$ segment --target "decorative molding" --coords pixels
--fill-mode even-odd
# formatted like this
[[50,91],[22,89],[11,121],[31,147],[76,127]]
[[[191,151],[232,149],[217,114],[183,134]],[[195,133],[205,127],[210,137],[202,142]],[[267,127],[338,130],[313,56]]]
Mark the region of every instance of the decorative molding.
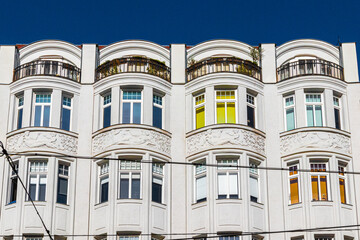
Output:
[[226,147],[233,148],[247,149],[251,151],[256,152],[260,154],[265,155],[265,137],[254,131],[239,128],[228,127],[222,128],[208,129],[204,131],[199,132],[187,137],[186,141],[187,149],[187,155],[191,155],[205,150],[217,148],[221,147],[222,148]]
[[94,154],[102,152],[115,147],[121,147],[144,148],[149,149],[153,151],[160,152],[170,155],[171,147],[171,138],[168,136],[155,130],[138,128],[118,128],[116,129],[112,129],[108,131],[100,133],[93,138],[93,142],[92,149]]
[[343,153],[349,155],[351,154],[351,148],[350,137],[342,134],[332,132],[318,131],[304,131],[291,134],[280,137],[280,150],[282,155],[287,155],[291,153],[313,150],[323,150]]
[[7,147],[10,152],[20,152],[38,150],[52,151],[56,151],[64,153],[69,153],[76,154],[77,152],[78,141],[76,137],[65,134],[59,132],[45,131],[31,131],[27,130],[27,131],[22,132],[12,135],[7,138]]

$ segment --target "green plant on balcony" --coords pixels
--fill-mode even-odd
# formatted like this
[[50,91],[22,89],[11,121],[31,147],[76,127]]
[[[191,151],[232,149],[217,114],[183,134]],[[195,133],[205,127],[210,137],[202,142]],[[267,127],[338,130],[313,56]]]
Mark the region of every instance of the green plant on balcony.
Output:
[[239,65],[238,66],[236,69],[236,70],[238,73],[250,76],[252,76],[252,69],[248,67],[250,66],[248,64],[252,62],[245,63],[247,62],[244,63],[246,64],[242,63]]
[[250,49],[250,56],[252,57],[253,61],[254,64],[259,65],[259,61],[260,61],[262,56],[263,50],[261,47],[252,47],[248,48]]

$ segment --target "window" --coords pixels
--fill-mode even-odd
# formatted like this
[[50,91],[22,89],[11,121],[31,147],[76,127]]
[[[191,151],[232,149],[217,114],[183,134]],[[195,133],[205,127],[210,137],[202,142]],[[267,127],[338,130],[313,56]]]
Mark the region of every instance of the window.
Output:
[[328,201],[328,183],[327,178],[328,180],[328,174],[326,173],[327,167],[327,163],[319,162],[315,162],[310,164],[311,168],[311,174],[310,172],[311,177],[312,193],[312,200],[315,201]]
[[254,96],[250,94],[247,94],[247,125],[250,127],[255,128],[256,120],[256,105],[255,100],[256,100]]
[[289,196],[290,194],[289,198],[290,204],[295,204],[300,202],[299,195],[299,179],[298,168],[298,164],[294,164],[289,166]]
[[239,236],[233,235],[229,236],[219,236],[219,240],[239,240]]
[[155,95],[153,95],[153,126],[158,128],[162,128],[163,108],[163,98],[159,96]]
[[140,199],[141,176],[141,163],[140,161],[130,160],[121,160],[120,163],[119,177],[120,181],[119,186],[120,187],[119,192],[119,198],[122,199]]
[[344,171],[345,173],[346,166],[344,164],[340,163],[339,163],[338,167],[339,175],[339,179],[340,197],[341,203],[345,204],[347,203],[346,190],[346,177]]
[[69,166],[63,163],[59,163],[58,168],[58,179],[57,198],[57,203],[66,204],[67,204],[68,189],[69,171]]
[[17,97],[17,107],[18,105],[17,110],[17,129],[21,129],[22,127],[23,113],[24,97],[22,94],[21,96]]
[[103,96],[103,128],[109,127],[111,124],[111,93],[109,93]]
[[206,178],[207,170],[206,165],[205,167],[206,161],[204,160],[197,163],[196,164],[194,168],[195,168],[195,199],[196,203],[206,201],[207,199],[207,182]]
[[[8,191],[8,203],[11,204],[16,202],[17,198],[17,192],[18,178],[16,173],[10,166],[9,188]],[[14,166],[16,171],[18,171],[18,162],[14,162]]]
[[333,98],[334,110],[335,126],[336,129],[341,129],[341,113],[340,98],[334,96]]
[[308,127],[319,126],[323,126],[322,99],[322,95],[320,94],[306,94],[306,107],[307,125]]
[[25,240],[41,240],[44,238],[41,236],[25,236]]
[[216,91],[216,121],[218,124],[223,123],[235,123],[237,122],[236,117],[236,100],[235,91],[233,90],[231,91]]
[[335,239],[331,236],[315,236],[315,240],[332,240]]
[[284,97],[285,114],[285,118],[286,128],[285,126],[286,131],[292,130],[295,129],[295,98],[293,94],[292,96]]
[[159,203],[162,203],[163,185],[163,180],[164,172],[163,174],[164,168],[164,164],[160,163],[153,163],[152,166],[152,174],[153,172],[152,179],[152,201]]
[[218,160],[218,193],[218,199],[224,199],[226,198],[237,199],[239,198],[238,189],[238,171],[237,166],[238,160],[236,159],[230,159],[228,160]]
[[61,129],[65,130],[70,131],[71,121],[71,116],[72,102],[72,98],[67,96],[63,96],[62,100],[62,104],[61,121]]
[[29,164],[29,188],[28,186],[30,196],[32,200],[37,201],[45,201],[46,192],[47,176],[47,162],[45,161],[30,161]]
[[123,104],[122,119],[122,123],[124,124],[129,123],[140,124],[141,122],[141,104],[142,100],[141,91],[123,91]]
[[109,162],[104,162],[99,165],[99,201],[100,203],[107,202],[108,200],[109,181]]
[[137,235],[120,235],[119,238],[119,240],[139,240],[139,236]]
[[35,96],[35,103],[34,126],[49,127],[50,119],[51,99],[51,94],[49,93],[37,93]]
[[205,94],[201,94],[195,97],[194,98],[194,109],[195,121],[195,125],[196,129],[200,128],[205,126]]
[[250,201],[255,202],[259,202],[259,179],[258,164],[254,163],[255,162],[250,162],[249,174],[250,190]]

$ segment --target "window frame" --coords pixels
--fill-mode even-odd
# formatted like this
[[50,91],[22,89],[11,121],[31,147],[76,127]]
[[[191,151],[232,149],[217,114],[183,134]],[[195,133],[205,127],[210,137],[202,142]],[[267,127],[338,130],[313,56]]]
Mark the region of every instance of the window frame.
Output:
[[[18,198],[17,196],[18,192],[18,178],[16,174],[13,170],[11,166],[9,166],[9,170],[8,175],[9,173],[8,180],[7,197],[6,204],[8,205],[16,203]],[[19,160],[13,160],[15,167],[15,168],[18,173],[19,167]],[[14,192],[13,183],[13,179],[16,179],[16,189]],[[15,197],[15,199],[12,198]]]
[[[257,96],[254,94],[248,93],[247,91],[246,95],[247,111],[247,126],[251,127],[256,129],[258,125],[257,120]],[[248,112],[248,107],[253,108],[254,114],[254,125],[253,127],[249,125]],[[249,97],[252,98],[253,98],[253,103],[249,102]],[[236,110],[235,113],[236,114],[237,114]]]
[[[130,160],[123,160],[127,158],[127,157],[121,157],[121,160],[119,160],[118,169],[118,188],[117,199],[120,200],[127,200],[131,199],[134,200],[138,200],[142,199],[142,171],[143,167],[140,158],[128,158]],[[128,176],[128,186],[127,184],[128,190],[128,194],[127,198],[122,198],[121,195],[121,175],[125,175],[127,174]],[[140,183],[139,184],[139,198],[132,198],[132,189],[133,179],[138,179],[132,175],[138,176],[138,174]],[[130,164],[131,168],[123,168],[121,167],[125,164]],[[125,179],[127,178],[122,178]]]
[[[328,172],[326,172],[329,168],[329,159],[323,160],[315,159],[310,159],[309,164],[310,162],[310,170],[311,170],[309,175],[310,177],[310,191],[311,201],[314,202],[325,202],[330,201],[332,200],[331,195],[330,177]],[[317,176],[318,192],[318,196],[319,200],[314,200],[313,198],[312,179],[313,176]],[[327,199],[323,200],[322,199],[321,195],[322,191],[321,186],[321,178],[319,178],[323,176],[327,177],[326,178],[326,189]],[[319,171],[312,171],[312,164],[324,164],[325,166],[325,172]]]
[[[240,156],[218,156],[217,158],[216,156],[217,165],[218,165],[216,170],[217,192],[217,200],[226,199],[241,199],[240,190],[240,177],[239,168],[230,166],[228,165],[238,165],[240,160]],[[226,175],[227,187],[227,192],[225,198],[219,196],[225,194],[220,194],[220,186],[219,175]],[[230,194],[231,190],[230,183],[231,182],[230,177],[232,175],[236,175],[236,183],[237,197],[231,197],[231,195],[236,195],[234,194]],[[220,163],[218,162],[223,162],[226,161],[231,161],[233,162],[229,164]]]
[[[57,192],[56,199],[56,203],[60,204],[69,205],[69,183],[71,171],[70,164],[66,162],[62,161],[58,161],[57,168],[57,189],[56,194]],[[67,188],[66,199],[66,203],[61,203],[58,198],[60,193],[59,192],[59,188],[60,178],[68,180],[67,181]],[[60,170],[60,165],[68,168],[67,169],[66,171],[65,167],[62,171],[63,172],[61,175]],[[65,173],[67,170],[67,175],[65,175]]]
[[[215,112],[215,124],[237,124],[238,122],[238,104],[237,89],[217,89],[219,90],[215,90]],[[228,123],[227,114],[227,103],[234,103],[235,105],[235,123]],[[219,103],[226,103],[224,104],[225,108],[225,123],[218,123],[217,114],[217,104]],[[233,91],[234,93],[234,99],[217,99],[217,93],[219,92],[223,92],[223,91],[227,92],[228,91]]]
[[[143,124],[143,104],[144,106],[143,99],[143,89],[121,89],[121,123],[124,124]],[[134,103],[140,103],[140,123],[134,123],[133,114],[134,116]],[[129,123],[124,123],[124,103],[130,103],[130,118]],[[140,95],[141,99],[124,99],[124,92],[140,92]]]
[[[98,177],[98,188],[97,201],[99,204],[108,202],[109,200],[110,179],[109,178],[110,166],[110,162],[108,161],[103,161],[99,163],[97,163]],[[101,186],[107,183],[108,185],[107,199],[103,201],[102,190],[103,186]],[[102,181],[104,180],[105,182]],[[104,169],[103,167],[104,165]]]
[[[203,92],[195,95],[193,95],[193,114],[194,118],[193,119],[193,123],[194,129],[199,129],[206,126],[206,94]],[[197,127],[197,117],[196,112],[198,108],[203,108],[204,114],[204,123],[202,127]],[[197,102],[196,100],[197,98],[201,98],[203,95],[203,101],[198,104],[195,103]]]
[[[284,121],[285,131],[290,131],[296,129],[297,124],[296,117],[296,103],[295,94],[291,94],[293,95],[284,96],[283,98],[284,110]],[[294,114],[294,128],[292,129],[288,129],[287,122],[287,117],[286,110],[293,108]],[[288,106],[286,106],[286,100],[292,97],[293,99],[293,104]],[[305,106],[305,110],[306,112],[306,108]]]
[[[333,95],[333,100],[334,114],[334,118],[335,126],[333,126],[337,129],[342,130],[343,128],[343,124],[342,109],[342,105],[341,98],[342,100],[341,96],[337,96]],[[336,110],[338,110],[339,116],[339,126],[340,124],[339,129],[336,125],[336,122],[335,113]],[[338,105],[335,104],[335,99],[337,99]]]
[[[152,202],[157,202],[155,203],[163,204],[164,202],[164,192],[165,174],[165,163],[164,163],[160,161],[156,161],[151,164],[152,169],[152,188],[151,190]],[[153,193],[154,191],[153,186],[154,182],[154,178],[160,179],[162,183],[161,184],[161,197],[160,202],[156,201],[154,201]],[[156,170],[156,166],[153,165],[157,165],[161,166],[161,172],[157,171]]]
[[[72,96],[69,94],[63,94],[62,97],[61,118],[60,121],[60,128],[66,131],[71,131],[72,129],[73,110],[73,96]],[[64,129],[62,123],[63,125],[63,109],[66,109],[70,111],[69,124],[69,130]],[[70,106],[64,105],[64,98],[69,98],[70,100]]]
[[[249,161],[249,193],[250,201],[253,202],[257,203],[261,203],[261,178],[258,167],[261,165],[261,162],[257,161],[252,158],[250,158]],[[257,192],[258,196],[256,200],[257,201],[253,201],[251,197],[255,197],[253,196],[251,196],[251,186],[250,179],[252,178],[257,180]]]
[[[16,126],[15,130],[20,129],[23,127],[23,119],[24,99],[25,101],[23,92],[20,94],[15,96],[16,98],[15,104],[16,104]],[[20,109],[21,111],[21,121],[19,121],[20,113]],[[22,100],[22,101],[19,100],[23,99]],[[21,106],[20,104],[21,102]]]
[[[324,96],[323,92],[305,92],[304,96],[305,110],[305,118],[306,126],[309,127],[325,127],[326,125],[325,113],[324,102]],[[317,106],[321,106],[321,112],[322,122],[321,126],[317,126],[316,117],[316,111],[315,107]],[[313,126],[309,126],[307,112],[307,106],[312,106],[313,116],[313,120],[314,124]],[[320,95],[320,98],[321,102],[307,102],[306,99],[307,95]]]
[[[159,94],[155,93],[153,93],[153,110],[155,106],[156,107],[160,109],[161,109],[161,125],[160,129],[164,129],[165,113],[164,115],[165,104],[164,99],[165,101],[165,97]],[[161,98],[161,105],[157,103],[155,103],[155,96]],[[153,113],[152,126],[156,127],[154,123],[154,110]]]
[[[288,193],[289,199],[288,204],[291,205],[298,204],[302,202],[301,195],[301,187],[300,174],[299,170],[300,166],[299,162],[290,162],[292,163],[288,163],[287,166],[289,168],[289,172],[287,173],[288,183],[287,182],[288,188]],[[291,180],[297,178],[297,184],[298,182],[297,190],[298,198],[298,202],[294,203],[291,202]],[[296,172],[298,173],[291,174],[290,175],[292,166],[293,168],[296,167]]]
[[[112,100],[112,96],[111,91],[107,91],[101,95],[101,128],[105,128],[111,126],[111,116]],[[110,121],[109,126],[105,126],[105,109],[107,108],[110,107],[110,115],[109,117]],[[109,97],[110,97],[110,101],[107,101],[106,103],[106,98]]]
[[[32,126],[37,127],[51,127],[51,121],[52,101],[52,91],[48,90],[48,91],[43,90],[45,91],[34,91],[33,94],[34,97],[33,102],[33,109]],[[50,103],[40,103],[42,102],[37,103],[36,100],[36,96],[38,95],[50,95]],[[49,106],[49,126],[44,126],[44,110],[46,106]],[[38,106],[42,107],[41,108],[40,124],[39,126],[35,126],[36,114],[36,107]]]
[[[45,202],[46,200],[47,188],[48,184],[47,179],[48,181],[48,159],[29,159],[28,162],[28,191],[30,196],[31,194],[31,187],[30,189],[31,182],[31,178],[32,176],[36,176],[35,196],[34,200],[32,197],[33,202],[34,201]],[[39,200],[40,196],[40,187],[41,177],[42,177],[45,176],[46,182],[45,187],[45,191],[44,200]],[[34,162],[43,163],[47,163],[45,164],[44,164],[43,169],[46,171],[36,171],[32,172],[31,169],[31,163],[36,163]],[[28,195],[26,198],[26,201],[30,201],[30,199]]]
[[[208,170],[206,164],[206,159],[202,159],[200,160],[199,160],[194,163],[195,165],[193,168],[194,189],[194,193],[193,191],[194,197],[194,203],[197,203],[206,202],[207,200],[208,189],[207,184],[207,172]],[[197,196],[198,191],[197,180],[202,178],[205,178],[205,198],[202,198],[198,199]],[[200,170],[200,172],[197,171],[198,168],[204,168],[204,170]]]
[[[340,202],[342,204],[350,204],[350,200],[349,187],[348,185],[349,179],[348,177],[344,172],[348,171],[349,164],[343,161],[338,161],[338,172],[339,170],[338,177],[339,184]],[[345,202],[342,202],[341,197],[340,184],[340,180],[341,178],[344,182],[344,189],[345,193],[344,198],[345,198]]]

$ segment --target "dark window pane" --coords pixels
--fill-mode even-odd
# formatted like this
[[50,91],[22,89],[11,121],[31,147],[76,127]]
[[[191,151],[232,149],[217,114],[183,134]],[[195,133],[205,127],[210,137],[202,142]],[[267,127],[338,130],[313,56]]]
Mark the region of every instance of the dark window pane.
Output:
[[250,200],[253,202],[258,202],[258,198],[253,196],[250,196]]
[[162,195],[162,185],[158,184],[153,182],[152,185],[152,201],[156,202],[161,203]]
[[158,128],[162,128],[162,109],[158,107],[154,106],[153,107],[153,126]]
[[18,111],[18,115],[17,128],[18,129],[22,128],[22,123],[23,113],[23,109],[19,109]]
[[107,106],[109,107],[104,108],[103,125],[104,128],[110,126],[111,122],[111,106]]
[[35,115],[34,126],[40,126],[41,120],[41,116],[42,112],[41,114],[42,109],[41,106],[36,106],[35,109]]
[[50,111],[50,106],[44,106],[44,111],[43,122],[43,126],[45,127],[49,127]]
[[36,188],[36,184],[30,184],[29,189],[30,196],[32,200],[35,200]]
[[61,129],[69,131],[70,129],[70,119],[71,111],[69,109],[63,108],[62,109],[62,114],[61,125]]
[[129,179],[120,179],[120,199],[125,199],[129,198]]
[[218,195],[218,199],[226,199],[227,196],[225,195]]
[[141,122],[141,103],[133,103],[133,123],[138,124],[142,123]]
[[101,197],[100,201],[101,203],[104,202],[108,201],[108,182],[101,184]]
[[39,184],[39,197],[38,201],[45,201],[46,188],[46,184]]
[[123,113],[122,120],[122,124],[123,122],[125,124],[130,123],[130,103],[123,103],[123,110],[122,115]]
[[238,199],[238,195],[236,194],[232,195],[230,195],[230,199]]
[[68,184],[68,180],[64,178],[58,178],[58,190],[57,201],[58,203],[67,204],[67,196]]
[[205,198],[199,199],[196,200],[197,203],[206,201],[207,200],[206,196]]
[[134,199],[140,199],[140,179],[132,179],[132,186],[131,190],[132,192],[131,196],[132,194],[131,198]]
[[255,128],[255,115],[254,108],[253,108],[249,106],[247,106],[247,120],[248,126],[253,127],[251,128]]
[[13,203],[16,202],[17,190],[17,178],[12,178],[11,181],[11,191],[10,196],[9,203]]
[[340,114],[339,109],[334,109],[335,119],[335,128],[340,129],[341,129],[340,116]]

